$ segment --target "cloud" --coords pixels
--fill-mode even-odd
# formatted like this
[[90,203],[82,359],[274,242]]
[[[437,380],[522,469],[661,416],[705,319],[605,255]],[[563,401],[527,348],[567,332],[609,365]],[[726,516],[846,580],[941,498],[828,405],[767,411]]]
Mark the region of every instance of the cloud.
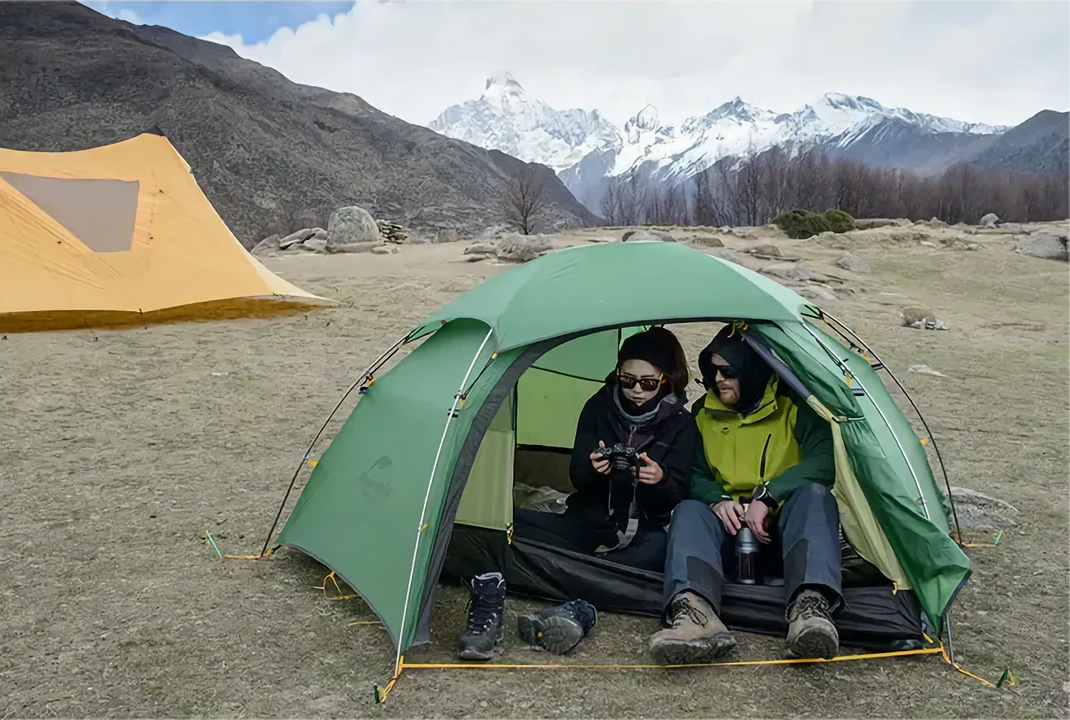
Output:
[[118,13],[116,17],[120,20],[139,25],[144,23],[137,13],[127,8],[123,8]]
[[357,2],[350,11],[332,16],[323,15],[294,29],[282,28],[264,42],[246,44],[240,35],[213,33],[203,38],[233,47],[241,55],[277,69],[296,82],[357,94],[380,109],[415,123],[426,124],[448,106],[479,95],[487,75],[508,68],[526,89],[556,108],[600,109],[619,124],[650,102],[667,122],[706,112],[737,95],[754,104],[779,111],[791,111],[829,91],[865,95],[886,104],[972,121],[1014,125],[1046,107],[1064,111],[1070,103],[1070,5],[1051,2],[597,2],[382,2]]

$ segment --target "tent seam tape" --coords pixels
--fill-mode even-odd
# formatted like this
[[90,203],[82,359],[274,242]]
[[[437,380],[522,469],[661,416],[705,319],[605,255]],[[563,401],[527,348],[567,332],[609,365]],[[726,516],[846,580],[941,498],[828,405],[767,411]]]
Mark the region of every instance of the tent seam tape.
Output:
[[402,646],[404,642],[404,632],[411,593],[411,588],[413,580],[420,542],[424,529],[427,506],[432,485],[446,437],[460,399],[475,364],[493,333],[491,326],[473,358],[460,384],[458,392],[455,396],[447,418],[429,478],[417,531],[402,617],[397,640],[397,654],[395,664],[396,674],[400,674],[401,668]]

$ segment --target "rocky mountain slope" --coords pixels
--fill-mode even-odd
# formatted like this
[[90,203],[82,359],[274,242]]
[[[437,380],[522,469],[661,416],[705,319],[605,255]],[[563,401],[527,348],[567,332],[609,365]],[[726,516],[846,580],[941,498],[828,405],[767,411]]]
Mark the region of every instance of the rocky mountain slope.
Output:
[[[356,203],[378,216],[419,230],[452,229],[471,232],[505,221],[503,184],[528,167],[516,158],[445,137],[423,127],[408,124],[367,104],[359,97],[291,83],[278,72],[239,57],[230,48],[191,38],[164,28],[133,25],[109,18],[79,4],[2,2],[0,14],[0,147],[65,152],[120,141],[158,125],[188,162],[205,193],[242,242],[249,246],[268,234],[326,222],[333,209]],[[545,215],[546,228],[575,226],[586,212],[549,169],[539,166],[551,203]]]
[[[646,106],[621,128],[607,127],[602,116],[580,110],[567,111],[573,116],[598,117],[586,134],[578,123],[568,137],[568,153],[561,152],[552,127],[540,124],[539,118],[557,119],[556,111],[524,92],[510,75],[511,103],[495,105],[495,112],[459,112],[457,108],[489,107],[488,95],[496,80],[488,81],[488,93],[479,101],[453,107],[431,125],[443,133],[486,147],[507,150],[525,159],[554,166],[570,191],[590,208],[597,209],[607,178],[634,175],[648,182],[673,184],[686,180],[724,158],[760,152],[775,146],[791,151],[819,147],[833,157],[855,158],[873,166],[936,173],[956,162],[974,162],[983,167],[1014,167],[1030,172],[1058,171],[1059,157],[1065,164],[1067,121],[1038,116],[1016,129],[963,121],[884,106],[869,98],[830,93],[792,113],[779,113],[750,105],[738,97],[701,116],[689,118],[678,124],[664,123],[655,107]],[[567,168],[560,166],[587,148],[593,148]]]

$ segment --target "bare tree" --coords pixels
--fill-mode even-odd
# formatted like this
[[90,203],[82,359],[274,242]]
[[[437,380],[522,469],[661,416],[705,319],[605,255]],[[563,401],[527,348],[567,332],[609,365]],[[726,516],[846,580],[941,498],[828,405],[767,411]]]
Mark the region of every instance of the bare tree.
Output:
[[548,204],[545,188],[542,178],[534,167],[527,165],[519,173],[508,180],[505,186],[504,208],[507,218],[516,225],[523,235],[530,235],[534,231],[538,217]]

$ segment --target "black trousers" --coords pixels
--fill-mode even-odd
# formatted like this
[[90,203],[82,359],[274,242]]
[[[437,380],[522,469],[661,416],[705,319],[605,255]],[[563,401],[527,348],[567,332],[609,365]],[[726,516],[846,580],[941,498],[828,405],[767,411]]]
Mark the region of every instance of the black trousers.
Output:
[[[799,588],[810,587],[822,591],[837,609],[843,605],[841,581],[841,550],[839,540],[839,518],[836,500],[828,488],[815,484],[808,484],[794,491],[781,508],[776,532],[783,560],[785,600],[790,603]],[[724,562],[734,562],[735,537],[729,535],[719,517],[704,503],[694,500],[685,500],[674,509],[669,529],[667,554],[665,561],[663,598],[666,610],[671,599],[680,592],[690,591],[704,598],[720,614],[722,589],[725,581]]]
[[[513,535],[588,555],[595,555],[594,549],[604,543],[608,545],[616,542],[615,528],[604,515],[579,508],[570,508],[563,514],[539,512],[526,509],[514,509]],[[641,527],[626,548],[597,555],[609,561],[653,572],[661,572],[665,565],[667,535],[663,527]]]

